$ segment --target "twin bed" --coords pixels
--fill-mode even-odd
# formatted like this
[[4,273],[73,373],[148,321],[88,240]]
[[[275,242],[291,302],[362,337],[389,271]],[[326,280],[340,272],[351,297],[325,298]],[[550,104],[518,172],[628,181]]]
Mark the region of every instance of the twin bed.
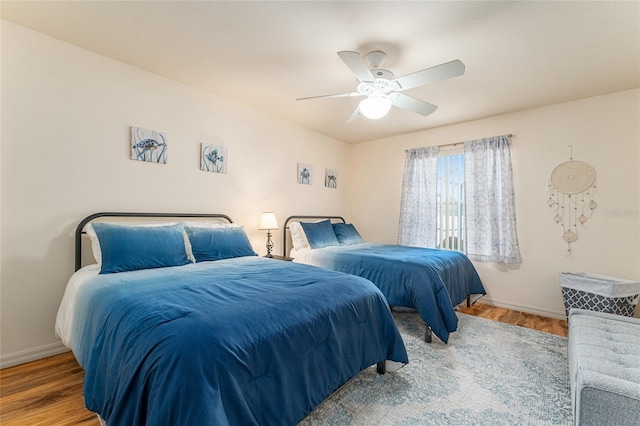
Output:
[[[252,249],[244,231],[224,215],[101,213],[84,218],[76,229],[76,272],[68,283],[56,320],[56,333],[72,351],[85,372],[84,394],[88,409],[97,413],[104,425],[179,425],[296,424],[345,382],[373,364],[383,374],[385,359],[407,364],[407,354],[383,293],[365,278],[301,264],[258,257]],[[125,216],[153,220],[173,220],[172,224],[132,225],[101,223]],[[83,233],[89,233],[96,263],[81,268]],[[195,219],[222,223],[193,224],[182,221]]]
[[431,331],[444,342],[448,342],[449,334],[457,329],[458,320],[454,308],[466,300],[468,305],[487,293],[473,265],[466,255],[457,251],[366,243],[352,224],[347,224],[343,218],[338,216],[291,216],[285,220],[284,229],[289,229],[292,248],[289,253],[287,233],[283,236],[283,252],[292,257],[294,262],[304,263],[363,277],[373,282],[384,294],[390,305],[416,309],[427,326],[425,340],[431,343]]

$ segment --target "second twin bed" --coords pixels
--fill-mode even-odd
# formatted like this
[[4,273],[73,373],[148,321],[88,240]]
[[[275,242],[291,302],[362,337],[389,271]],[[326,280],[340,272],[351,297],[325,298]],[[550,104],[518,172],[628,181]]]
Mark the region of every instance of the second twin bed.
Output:
[[[284,229],[289,229],[293,247],[289,254],[295,261],[364,277],[371,281],[382,291],[390,305],[416,309],[427,326],[426,341],[431,341],[431,331],[444,342],[448,342],[449,334],[457,329],[458,320],[454,308],[466,300],[468,304],[487,293],[471,261],[461,252],[446,250],[366,243],[352,224],[347,224],[343,218],[338,216],[291,216],[285,220]],[[287,236],[286,231],[282,243],[287,254]]]

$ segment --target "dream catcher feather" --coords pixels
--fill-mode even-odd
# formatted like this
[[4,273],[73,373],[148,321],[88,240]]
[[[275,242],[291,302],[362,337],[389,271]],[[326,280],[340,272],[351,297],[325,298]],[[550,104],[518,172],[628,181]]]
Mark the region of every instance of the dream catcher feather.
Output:
[[578,224],[584,225],[590,218],[597,205],[594,198],[596,189],[595,180],[595,170],[590,164],[580,161],[573,160],[571,155],[570,160],[557,166],[552,172],[549,187],[548,206],[555,212],[554,221],[562,227],[562,235],[568,246],[567,251],[571,256],[571,244],[578,240]]

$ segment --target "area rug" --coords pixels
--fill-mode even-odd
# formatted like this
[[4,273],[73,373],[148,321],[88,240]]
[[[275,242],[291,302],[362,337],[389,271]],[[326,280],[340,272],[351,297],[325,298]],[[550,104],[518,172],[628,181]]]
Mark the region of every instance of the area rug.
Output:
[[343,386],[300,423],[301,426],[336,425],[571,425],[571,405],[567,356],[567,338],[459,313],[459,331],[452,333],[447,346],[435,337],[430,345],[424,342],[424,323],[415,312],[393,313],[405,343],[410,362],[395,373],[377,374],[374,367],[367,369]]

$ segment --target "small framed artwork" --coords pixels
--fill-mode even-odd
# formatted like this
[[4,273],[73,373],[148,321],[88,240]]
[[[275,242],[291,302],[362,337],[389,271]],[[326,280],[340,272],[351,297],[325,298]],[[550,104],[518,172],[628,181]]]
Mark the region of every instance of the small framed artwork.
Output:
[[297,183],[311,185],[312,183],[312,165],[304,163],[297,163]]
[[325,169],[325,187],[332,188],[337,188],[337,171],[335,170],[329,169]]
[[167,163],[167,137],[165,133],[158,131],[135,127],[131,127],[131,159],[134,160],[165,164]]
[[227,147],[223,146],[201,143],[201,170],[218,173],[227,173]]

